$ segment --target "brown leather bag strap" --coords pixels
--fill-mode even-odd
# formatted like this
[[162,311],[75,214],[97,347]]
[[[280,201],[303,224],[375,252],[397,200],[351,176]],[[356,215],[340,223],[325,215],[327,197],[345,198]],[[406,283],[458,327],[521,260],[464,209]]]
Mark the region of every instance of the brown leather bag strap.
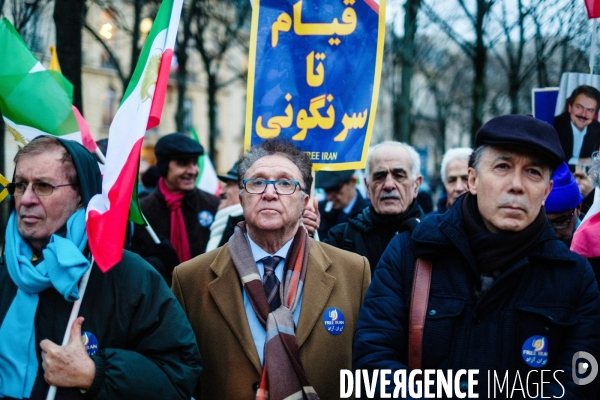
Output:
[[432,270],[432,265],[431,261],[418,258],[415,267],[411,299],[409,319],[408,356],[408,366],[410,370],[421,369],[422,365],[422,346],[423,332],[428,304]]

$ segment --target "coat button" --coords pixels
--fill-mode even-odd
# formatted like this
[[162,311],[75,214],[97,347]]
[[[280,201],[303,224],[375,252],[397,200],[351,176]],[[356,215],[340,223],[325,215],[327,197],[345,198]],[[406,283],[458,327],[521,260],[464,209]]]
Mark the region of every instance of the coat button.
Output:
[[252,388],[253,392],[257,392],[259,388],[259,382],[255,382],[252,384]]
[[432,316],[434,316],[436,314],[436,310],[433,309],[429,311],[429,315]]

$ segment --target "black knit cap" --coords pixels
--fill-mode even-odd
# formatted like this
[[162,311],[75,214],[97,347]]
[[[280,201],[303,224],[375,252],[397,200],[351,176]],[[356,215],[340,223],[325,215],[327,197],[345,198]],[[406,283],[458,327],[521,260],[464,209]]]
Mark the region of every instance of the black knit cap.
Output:
[[173,133],[161,137],[157,142],[154,149],[157,160],[157,166],[162,177],[166,177],[168,170],[168,165],[171,160],[174,160],[198,157],[204,153],[204,149],[199,143],[182,133]]
[[354,174],[354,170],[347,170],[343,171],[317,171],[315,179],[315,187],[320,188],[327,189],[334,188],[350,180]]
[[522,146],[540,153],[548,159],[554,168],[563,161],[565,156],[559,140],[558,135],[554,127],[547,123],[530,116],[512,114],[495,117],[482,126],[477,133],[475,141],[475,149],[483,144],[495,146]]

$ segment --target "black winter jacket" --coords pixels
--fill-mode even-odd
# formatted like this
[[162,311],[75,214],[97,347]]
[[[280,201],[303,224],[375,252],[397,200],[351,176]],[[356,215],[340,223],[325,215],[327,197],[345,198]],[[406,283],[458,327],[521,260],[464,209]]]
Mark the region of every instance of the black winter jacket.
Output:
[[[556,237],[549,223],[530,253],[507,269],[477,302],[475,292],[480,280],[478,270],[464,229],[461,203],[464,197],[457,200],[458,204],[445,213],[427,217],[417,227],[411,236],[407,233],[395,237],[382,257],[361,309],[354,342],[353,365],[354,369],[407,369],[407,359],[409,306],[416,258],[421,257],[432,260],[433,270],[423,338],[422,367],[428,369],[479,369],[478,384],[475,388],[480,398],[492,398],[488,393],[488,370],[493,381],[494,371],[501,380],[508,373],[509,389],[513,386],[518,373],[525,387],[528,371],[537,370],[529,383],[529,395],[535,395],[534,383],[540,384],[539,370],[563,371],[555,374],[559,384],[550,373],[545,374],[544,396],[562,396],[566,399],[597,399],[600,376],[591,384],[579,386],[572,379],[572,363],[575,352],[586,351],[600,361],[600,295],[592,269],[585,259],[570,251]],[[526,363],[522,347],[533,336],[542,336],[547,344],[547,364],[540,368],[533,368]],[[500,393],[496,391],[496,398],[508,398],[507,389]],[[522,391],[515,391],[512,398],[520,398]]]
[[[188,320],[179,303],[158,273],[138,255],[124,250],[122,261],[104,274],[94,265],[82,302],[79,315],[85,317],[81,330],[94,334],[98,341],[98,353],[92,357],[96,365],[96,374],[91,388],[83,395],[78,388],[59,388],[55,399],[125,399],[189,399],[197,383],[201,369],[201,362],[194,334]],[[45,381],[39,344],[44,338],[61,344],[73,304],[65,299],[52,287],[39,293],[39,301],[35,318],[35,332],[36,348],[39,365],[31,399],[45,399],[49,386]],[[0,325],[17,293],[17,287],[12,280],[5,265],[0,265]]]
[[358,254],[367,258],[371,267],[372,276],[379,259],[394,236],[398,233],[406,231],[412,231],[424,215],[420,206],[415,199],[402,215],[377,215],[372,205],[364,208],[362,212],[355,217],[349,218],[347,222],[337,225],[330,229],[328,237],[322,239],[322,241],[339,248]]

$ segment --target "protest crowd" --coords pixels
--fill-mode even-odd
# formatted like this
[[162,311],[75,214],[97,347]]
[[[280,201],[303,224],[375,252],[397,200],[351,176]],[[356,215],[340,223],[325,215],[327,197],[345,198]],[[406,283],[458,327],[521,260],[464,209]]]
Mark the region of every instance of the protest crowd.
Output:
[[[441,158],[439,191],[433,198],[425,196],[422,159],[412,144],[392,140],[365,144],[363,170],[326,168],[294,140],[277,135],[292,118],[282,114],[256,125],[264,137],[251,145],[219,176],[220,190],[212,194],[200,188],[199,179],[205,148],[187,133],[176,132],[161,136],[154,146],[155,165],[141,167],[139,150],[146,130],[156,126],[151,105],[140,100],[139,86],[127,92],[114,120],[139,136],[120,141],[112,132],[100,147],[80,136],[74,139],[44,131],[22,143],[14,157],[14,172],[6,185],[9,215],[0,257],[0,399],[132,399],[261,400],[367,398],[535,398],[600,399],[600,288],[600,123],[596,120],[600,105],[600,91],[581,84],[567,97],[565,109],[551,124],[530,115],[509,114],[491,117],[477,130],[472,147],[449,147]],[[309,111],[298,111],[299,136],[333,121],[333,106],[318,113],[333,95],[312,98]],[[350,5],[335,24],[309,24],[347,38],[358,22]],[[344,115],[342,137],[366,124],[368,111]],[[281,42],[292,25],[290,15],[281,13],[272,27]],[[311,87],[323,83],[322,65],[310,72]],[[454,376],[444,385],[438,377],[446,373]],[[157,82],[153,97],[161,97]],[[315,63],[313,52],[305,61]],[[135,120],[145,110],[143,122]]]
[[[557,131],[550,125],[529,116],[507,115],[490,119],[477,133],[475,148],[449,149],[440,166],[446,192],[435,211],[425,215],[416,199],[421,179],[418,155],[409,144],[388,141],[370,148],[365,175],[366,199],[355,189],[354,171],[317,173],[317,186],[325,189],[326,198],[318,205],[311,196],[313,176],[309,157],[287,140],[271,139],[244,152],[229,173],[219,176],[225,184],[235,183],[220,199],[195,187],[202,147],[181,133],[166,135],[156,145],[159,184],[140,204],[160,237],[158,244],[136,226],[130,250],[122,249],[122,260],[106,273],[92,267],[87,290],[66,344],[60,344],[78,284],[90,264],[84,219],[86,204],[101,191],[98,164],[88,149],[73,141],[42,136],[28,143],[15,156],[15,174],[8,188],[12,202],[1,269],[0,394],[7,398],[43,398],[50,385],[57,386],[57,398],[180,398],[185,399],[340,398],[340,370],[409,370],[413,369],[507,371],[508,381],[541,367],[556,372],[554,380],[543,383],[544,393],[581,399],[597,398],[600,388],[596,381],[584,386],[573,382],[572,356],[579,350],[600,358],[600,294],[593,268],[599,258],[569,250],[590,247],[600,225],[581,223],[583,196],[567,162]],[[422,306],[420,346],[415,347],[414,318]],[[597,187],[600,159],[594,154],[590,179]],[[489,376],[482,373],[476,393],[484,398]],[[206,251],[213,230],[218,231],[212,250]],[[328,230],[326,238],[318,238],[324,223]]]

